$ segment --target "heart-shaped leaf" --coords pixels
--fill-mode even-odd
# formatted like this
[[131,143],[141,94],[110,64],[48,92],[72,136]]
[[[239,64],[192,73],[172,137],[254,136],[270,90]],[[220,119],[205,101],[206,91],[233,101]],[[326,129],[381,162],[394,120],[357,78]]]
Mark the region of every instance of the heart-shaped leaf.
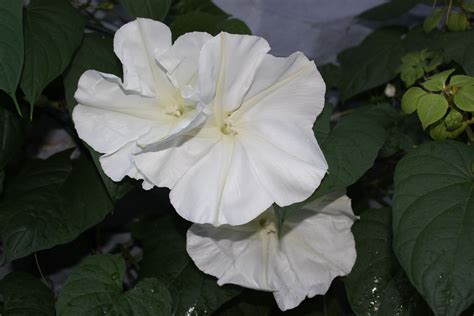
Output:
[[32,109],[38,97],[46,86],[49,83],[63,72],[69,64],[74,53],[81,42],[83,36],[84,24],[84,20],[74,7],[68,1],[60,0],[32,0],[25,12],[24,28],[25,40],[25,61],[21,81],[21,87]]
[[34,160],[27,163],[17,175],[7,181],[3,200],[0,206],[0,227],[3,250],[4,260],[9,261],[25,256],[37,251],[50,248],[56,245],[65,243],[74,239],[82,232],[101,221],[112,208],[111,201],[93,164],[87,157],[82,157],[73,162],[69,159],[70,150],[56,155],[46,160]]
[[103,315],[153,316],[166,316],[171,315],[171,298],[169,293],[162,283],[152,278],[142,280],[131,290],[124,292],[122,284],[126,269],[125,263],[122,258],[111,255],[97,255],[86,258],[74,272],[69,276],[60,293],[56,307],[58,316]]
[[395,185],[393,215],[394,250],[409,279],[423,296],[437,315],[453,316],[458,315],[474,302],[474,239],[474,177],[473,169],[474,157],[474,148],[460,142],[452,141],[429,142],[411,151],[398,163],[395,173]]

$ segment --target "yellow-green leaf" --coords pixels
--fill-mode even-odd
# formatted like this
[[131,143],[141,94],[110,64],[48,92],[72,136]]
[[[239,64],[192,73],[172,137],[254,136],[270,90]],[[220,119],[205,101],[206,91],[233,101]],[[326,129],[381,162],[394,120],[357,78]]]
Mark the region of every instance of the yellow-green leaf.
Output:
[[410,114],[416,111],[420,98],[428,94],[426,91],[418,87],[413,87],[408,90],[405,93],[402,98],[401,102],[401,106],[404,113],[409,114]]
[[474,112],[474,86],[472,85],[467,85],[469,86],[464,86],[459,89],[454,96],[454,102],[459,109],[470,112]]
[[421,97],[418,103],[417,112],[420,120],[424,130],[430,125],[441,119],[446,113],[448,109],[448,102],[443,96],[436,94],[428,94]]
[[445,88],[447,79],[455,70],[456,69],[451,69],[444,71],[429,77],[428,80],[420,84],[427,90],[435,92],[443,90]]
[[455,32],[465,31],[469,26],[469,20],[467,16],[462,12],[458,12],[452,11],[449,15],[446,25],[447,25],[448,30]]
[[431,14],[426,17],[423,24],[423,28],[426,33],[430,32],[438,26],[444,13],[444,9],[437,8],[432,11]]

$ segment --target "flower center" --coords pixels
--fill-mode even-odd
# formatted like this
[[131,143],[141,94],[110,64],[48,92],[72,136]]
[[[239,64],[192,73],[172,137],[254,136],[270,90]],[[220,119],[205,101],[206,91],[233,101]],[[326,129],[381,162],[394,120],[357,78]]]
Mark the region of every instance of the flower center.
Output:
[[[234,127],[233,128],[231,120],[227,117],[228,118],[224,119],[223,125],[221,127],[221,132],[226,135],[229,135],[234,136],[238,134]],[[230,116],[229,114],[228,116]]]
[[259,222],[260,225],[263,231],[268,235],[272,234],[276,234],[277,232],[276,222],[273,220],[268,219],[266,218],[262,218]]
[[168,116],[169,115],[176,117],[180,117],[183,113],[184,111],[184,107],[177,105],[170,105],[165,108],[165,112]]

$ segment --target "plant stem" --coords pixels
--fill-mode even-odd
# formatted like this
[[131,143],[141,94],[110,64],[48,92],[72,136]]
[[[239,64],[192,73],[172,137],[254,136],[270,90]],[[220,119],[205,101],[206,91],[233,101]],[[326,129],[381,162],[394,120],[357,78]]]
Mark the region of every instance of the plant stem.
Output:
[[49,287],[48,282],[47,282],[45,277],[40,266],[39,262],[36,251],[34,254],[34,256],[37,268],[42,279],[42,280],[49,289]]

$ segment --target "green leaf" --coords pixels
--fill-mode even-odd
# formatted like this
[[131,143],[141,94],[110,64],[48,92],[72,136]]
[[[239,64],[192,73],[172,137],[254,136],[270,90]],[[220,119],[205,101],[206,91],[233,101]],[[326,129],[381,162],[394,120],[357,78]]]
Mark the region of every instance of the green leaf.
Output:
[[426,91],[418,87],[413,87],[408,90],[405,93],[402,98],[401,103],[401,107],[404,113],[409,114],[410,114],[416,111],[418,107],[420,99],[424,96],[429,94]]
[[461,65],[465,71],[467,75],[474,76],[474,30],[468,30],[470,31],[458,32],[446,32],[440,33],[438,37],[432,42],[442,48],[444,52],[447,56],[455,61]]
[[426,89],[434,92],[441,91],[445,89],[447,80],[450,75],[456,70],[454,69],[450,69],[448,70],[447,70],[429,77],[428,78],[425,82],[421,83],[422,86]]
[[203,12],[208,13],[212,15],[222,15],[226,17],[230,16],[210,0],[176,0],[172,2],[169,16],[173,16],[173,17],[193,12]]
[[459,126],[460,127],[452,128],[448,128],[448,126],[446,123],[446,117],[445,120],[440,121],[432,126],[430,129],[430,136],[435,140],[439,140],[454,139],[458,137],[459,135],[463,133],[467,126],[467,122],[465,121],[461,122]]
[[23,2],[16,0],[3,0],[0,9],[0,61],[0,90],[2,90],[9,94],[15,102],[17,107],[17,111],[21,114],[19,107],[17,103],[15,93],[20,80],[21,73],[23,65],[24,47],[22,25],[22,14]]
[[163,21],[166,16],[167,15],[171,5],[172,0],[120,0],[123,6],[129,15],[135,18],[141,17],[144,18],[148,18],[156,20]]
[[426,18],[423,24],[423,28],[426,33],[428,33],[435,29],[438,26],[445,11],[444,9],[437,8],[432,11]]
[[446,116],[444,120],[445,126],[446,124],[447,129],[451,131],[459,128],[464,120],[463,114],[455,109],[456,108],[451,108]]
[[323,143],[329,134],[330,132],[330,120],[333,108],[333,107],[330,103],[326,103],[322,111],[317,118],[315,122],[313,127],[313,131],[318,142],[319,143]]
[[393,0],[386,3],[382,4],[362,13],[358,17],[362,19],[371,20],[384,21],[382,20],[392,19],[404,14],[410,10],[416,5],[423,1],[419,0]]
[[394,116],[397,115],[395,110],[387,104],[382,105],[361,107],[342,119],[334,128],[321,146],[324,154],[329,165],[328,173],[312,198],[324,195],[329,192],[341,190],[354,183],[370,168],[372,167],[375,160],[388,135],[386,130],[388,126],[394,122]]
[[469,112],[474,112],[474,85],[467,85],[469,86],[464,86],[459,89],[454,96],[454,102],[459,109]]
[[424,304],[404,274],[392,250],[392,213],[389,208],[368,210],[362,213],[359,220],[355,222],[352,228],[356,244],[357,260],[351,272],[344,280],[350,303],[353,310],[357,315],[385,316],[390,315],[426,315],[426,313],[419,313]]
[[403,82],[404,82],[406,87],[410,87],[411,86],[419,79],[423,77],[425,73],[423,67],[419,66],[414,66],[416,67],[406,67],[401,68],[401,78]]
[[56,245],[66,243],[76,238],[79,234],[101,221],[112,207],[110,199],[92,162],[82,155],[77,161],[71,162],[69,158],[70,150],[56,155],[46,160],[34,160],[29,162],[12,180],[6,184],[5,197],[0,206],[0,227],[4,258],[7,262],[30,254],[37,251],[50,248]]
[[20,118],[14,113],[1,106],[0,107],[0,171],[6,166],[8,162],[14,158],[21,148],[23,143],[24,135],[24,130],[22,122]]
[[242,291],[234,286],[225,285],[221,287],[217,285],[216,279],[199,271],[187,254],[185,236],[188,225],[174,217],[170,215],[164,215],[153,221],[144,220],[134,225],[132,231],[134,237],[142,241],[144,249],[144,255],[140,265],[140,277],[155,277],[167,286],[173,299],[173,315],[186,315],[190,309],[197,315],[207,315],[216,310],[223,304],[239,294]]
[[60,75],[68,66],[75,51],[79,45],[83,36],[84,24],[84,20],[72,5],[68,1],[60,0],[32,0],[25,12],[24,28],[25,40],[25,58],[21,81],[21,87],[31,107],[31,113],[37,99],[47,84]]
[[421,122],[424,130],[430,125],[441,119],[446,113],[448,109],[448,102],[444,96],[436,94],[429,94],[422,96],[418,102],[418,106],[417,110],[418,116]]
[[225,15],[215,15],[204,12],[193,12],[185,14],[176,17],[170,27],[172,31],[173,37],[175,39],[186,33],[196,31],[207,32],[212,35],[216,35],[222,31],[237,34],[250,34],[251,32],[244,22],[236,19],[230,19]]
[[[120,77],[121,73],[121,66],[113,51],[113,45],[112,38],[92,33],[85,35],[83,40],[78,50],[75,55],[69,68],[65,75],[64,79],[65,93],[69,111],[71,114],[76,104],[74,96],[80,76],[87,70],[92,69],[102,72],[114,74]],[[95,164],[108,191],[112,201],[116,201],[122,197],[134,187],[133,183],[127,179],[118,183],[113,181],[103,173],[99,160],[100,154],[96,152],[91,148],[87,146],[91,153]]]
[[474,149],[460,142],[452,141],[429,142],[410,152],[396,166],[393,216],[394,250],[409,279],[423,296],[437,315],[457,316],[474,302],[474,242],[474,229],[474,178],[472,167],[474,160]]
[[464,0],[462,3],[462,7],[466,10],[470,12],[474,12],[474,0]]
[[446,23],[448,30],[449,30],[453,32],[458,32],[465,31],[469,26],[470,25],[468,17],[463,12],[459,12],[451,11],[447,20],[447,25]]
[[384,84],[394,78],[398,72],[400,61],[405,52],[401,43],[402,41],[401,36],[407,31],[403,28],[390,27],[377,30],[368,36],[359,46],[348,49],[342,52],[338,57],[341,64],[341,76],[340,87],[343,100],[346,100],[360,93]]
[[470,85],[474,85],[474,77],[463,75],[455,75],[451,77],[450,82],[450,86],[462,87]]
[[0,295],[3,300],[3,308],[2,315],[15,316],[27,315],[44,316],[55,316],[54,301],[54,296],[51,290],[40,281],[34,277],[26,273],[18,272],[13,273],[9,274],[0,281]]
[[331,63],[320,66],[318,66],[318,70],[320,71],[321,75],[323,78],[326,85],[327,89],[336,88],[338,88],[341,78],[341,71],[340,67],[334,64]]
[[155,279],[143,279],[131,290],[124,292],[122,284],[126,269],[124,260],[116,256],[105,254],[88,257],[78,266],[68,278],[59,295],[56,308],[58,316],[102,315],[106,314],[115,315],[146,316],[166,316],[171,315],[171,296],[161,282]]

